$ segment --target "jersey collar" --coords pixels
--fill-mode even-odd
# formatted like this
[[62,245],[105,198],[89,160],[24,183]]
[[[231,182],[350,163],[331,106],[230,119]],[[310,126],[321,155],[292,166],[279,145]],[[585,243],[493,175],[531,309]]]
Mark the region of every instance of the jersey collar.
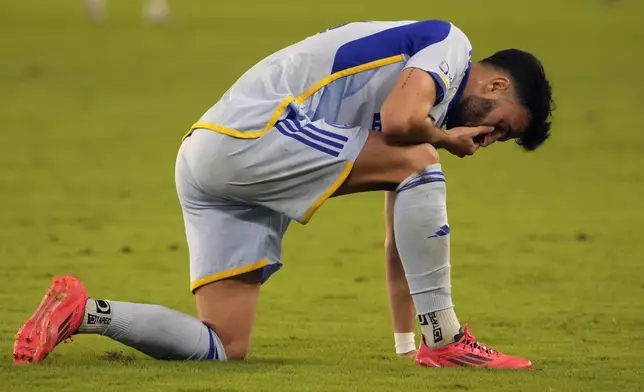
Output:
[[459,87],[455,95],[448,105],[447,114],[443,123],[444,125],[447,121],[447,118],[449,118],[451,112],[454,107],[460,100],[464,92],[469,76],[472,63],[470,61],[464,73],[464,75],[459,85]]

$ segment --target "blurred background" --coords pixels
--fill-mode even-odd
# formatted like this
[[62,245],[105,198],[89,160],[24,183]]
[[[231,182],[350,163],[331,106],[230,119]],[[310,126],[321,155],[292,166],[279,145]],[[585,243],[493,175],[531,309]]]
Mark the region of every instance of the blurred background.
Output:
[[191,390],[260,390],[270,384],[282,390],[387,390],[430,385],[424,373],[395,358],[385,298],[381,193],[330,200],[306,228],[294,224],[285,238],[284,267],[263,289],[250,365],[231,364],[213,368],[151,362],[102,338],[88,337],[57,350],[49,365],[28,369],[9,366],[13,333],[38,303],[53,274],[77,274],[86,284],[91,296],[159,303],[193,313],[193,300],[188,290],[188,261],[181,216],[174,188],[174,160],[183,134],[245,70],[270,53],[331,26],[354,20],[446,19],[458,25],[472,40],[475,61],[509,46],[531,51],[543,61],[557,100],[552,137],[539,151],[527,154],[511,143],[496,145],[464,160],[441,154],[448,181],[454,297],[461,320],[470,322],[478,337],[500,349],[531,357],[539,370],[529,375],[432,373],[431,384],[436,389],[490,390],[480,381],[493,382],[494,390],[636,390],[641,387],[644,341],[644,250],[639,246],[644,235],[644,134],[636,118],[644,102],[643,72],[644,4],[639,0],[447,1],[330,0],[314,4],[293,0],[269,1],[173,0],[164,1],[0,0],[0,351],[2,380],[9,391],[31,388],[80,390],[92,385],[120,391],[126,386]]

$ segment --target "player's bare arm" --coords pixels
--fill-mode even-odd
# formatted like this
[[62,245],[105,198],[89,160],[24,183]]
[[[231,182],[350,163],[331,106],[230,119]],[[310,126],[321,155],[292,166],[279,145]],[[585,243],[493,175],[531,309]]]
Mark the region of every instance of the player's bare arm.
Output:
[[433,78],[423,70],[416,68],[409,68],[401,72],[394,87],[381,108],[382,131],[388,141],[392,144],[413,144],[428,143],[435,144],[443,142],[448,136],[447,132],[435,126],[428,114],[436,101],[436,88]]
[[[494,128],[489,126],[465,127],[458,127],[448,132],[436,126],[429,114],[436,101],[437,88],[434,79],[426,71],[416,68],[409,68],[401,72],[396,84],[387,98],[381,110],[382,131],[389,143],[394,144],[412,144],[429,143],[438,148],[444,148],[454,155],[461,156],[472,155],[482,145],[475,140],[479,136],[484,136],[493,132]],[[479,141],[485,142],[484,138]]]

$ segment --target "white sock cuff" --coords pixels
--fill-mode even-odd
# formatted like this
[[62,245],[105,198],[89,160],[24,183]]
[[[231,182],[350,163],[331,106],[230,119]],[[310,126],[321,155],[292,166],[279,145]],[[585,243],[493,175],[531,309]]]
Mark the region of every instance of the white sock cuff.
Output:
[[83,317],[83,321],[79,328],[78,333],[83,333],[104,334],[112,321],[112,310],[109,302],[102,300],[95,300],[92,298],[88,298],[86,304]]
[[440,163],[436,163],[428,166],[422,170],[411,175],[401,182],[396,189],[396,194],[404,191],[426,183],[437,182],[445,182],[445,177],[442,171],[442,167]]

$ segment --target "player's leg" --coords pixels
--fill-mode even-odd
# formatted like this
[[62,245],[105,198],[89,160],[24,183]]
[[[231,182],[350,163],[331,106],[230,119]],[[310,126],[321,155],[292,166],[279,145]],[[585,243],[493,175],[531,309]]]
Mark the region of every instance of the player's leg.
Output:
[[[258,257],[244,252],[267,248],[267,244],[278,242],[285,227],[280,217],[267,216],[262,220],[263,212],[254,210],[261,207],[240,206],[227,210],[213,207],[209,200],[201,199],[200,208],[195,207],[199,200],[185,197],[185,187],[181,186],[180,197],[182,201],[191,256],[192,289],[196,295],[198,318],[158,305],[124,302],[89,298],[80,281],[73,277],[56,278],[46,297],[34,314],[19,331],[14,348],[15,362],[36,362],[45,358],[57,344],[75,334],[98,334],[106,336],[158,359],[191,360],[212,360],[243,359],[248,349],[260,285],[277,266],[268,262],[247,263],[243,260],[254,260]],[[264,236],[271,226],[271,220],[279,224],[278,233],[272,236]],[[274,246],[262,253],[274,260]],[[249,221],[239,220],[245,216]],[[245,236],[238,235],[243,231]]]
[[[381,134],[357,128],[348,129],[336,127],[321,120],[309,123],[303,119],[285,119],[261,138],[251,142],[228,138],[224,141],[230,145],[229,151],[240,151],[230,156],[231,160],[242,159],[246,167],[261,168],[261,177],[258,170],[237,171],[222,175],[230,178],[226,180],[230,193],[243,200],[258,203],[274,211],[279,211],[305,224],[317,209],[329,196],[373,190],[393,190],[410,175],[438,162],[438,154],[431,145],[403,146],[389,146]],[[402,306],[400,320],[405,319],[403,328],[413,330],[410,305],[409,290],[398,259],[391,258],[391,292],[396,296],[395,312]],[[192,135],[200,140],[221,139],[221,135],[207,131],[198,130]],[[457,320],[452,336],[457,334],[460,326]],[[445,307],[447,313],[451,312],[451,303]],[[282,158],[283,151],[289,151],[289,156]],[[449,274],[447,274],[447,286],[449,286]]]
[[176,178],[178,194],[182,207],[190,256],[191,291],[195,294],[197,310],[200,319],[216,333],[224,348],[228,359],[243,359],[249,350],[255,313],[261,285],[281,267],[281,242],[290,220],[281,214],[261,206],[253,205],[235,199],[225,181],[244,163],[230,158],[230,152],[237,148],[243,148],[248,142],[231,138],[208,131],[197,131],[184,141],[177,160]]
[[[92,333],[107,336],[158,359],[243,359],[248,349],[260,285],[280,266],[281,239],[289,220],[280,214],[261,207],[226,201],[203,190],[202,185],[207,185],[219,176],[212,176],[211,169],[222,165],[196,165],[205,169],[198,173],[192,170],[185,157],[188,146],[199,147],[203,141],[195,142],[190,138],[182,146],[177,164],[177,186],[185,220],[191,260],[191,288],[196,294],[199,319],[158,305],[90,299],[79,280],[71,276],[57,278],[33,316],[19,330],[14,347],[15,362],[41,361],[62,341],[77,333]],[[194,163],[202,157],[222,156],[211,152],[202,155],[197,151],[189,157]]]
[[197,288],[195,292],[198,318],[193,317],[158,305],[153,305],[88,299],[83,322],[79,329],[78,333],[97,333],[111,338],[158,359],[193,360],[239,360],[245,357],[250,346],[250,340],[261,284],[266,278],[260,269],[211,282]]
[[225,351],[215,332],[200,320],[190,316],[159,305],[89,299],[85,289],[77,278],[71,276],[55,277],[52,285],[38,308],[19,330],[14,345],[14,362],[21,363],[42,361],[60,342],[71,338],[74,334],[95,334],[104,335],[158,359],[226,359]]
[[386,229],[385,244],[385,256],[387,291],[394,333],[394,338],[396,354],[400,356],[415,357],[416,353],[416,347],[414,327],[415,325],[415,310],[402,264],[395,242],[393,209],[395,200],[395,192],[386,192],[385,197],[385,225]]
[[196,304],[199,317],[203,322],[215,331],[223,345],[228,359],[244,359],[250,349],[251,336],[262,279],[261,271],[256,270],[237,276],[206,284],[195,291]]
[[[421,319],[421,327],[424,335],[435,332],[422,322],[426,318],[437,318],[436,312],[444,312],[445,316],[440,318],[435,337],[429,344],[444,345],[454,341],[453,337],[458,334],[460,325],[452,310],[450,278],[449,251],[449,234],[447,223],[445,188],[445,180],[441,170],[437,151],[428,144],[408,146],[390,146],[379,133],[371,133],[355,164],[351,173],[338,193],[352,193],[375,187],[379,189],[396,189],[396,197],[391,197],[394,204],[393,223],[396,245],[399,252],[416,310]],[[443,227],[446,234],[437,235]]]
[[[479,344],[466,328],[462,330],[454,312],[451,296],[449,227],[447,218],[445,177],[442,171],[437,151],[429,144],[409,146],[389,146],[380,134],[370,133],[349,176],[337,193],[342,194],[360,192],[367,190],[396,190],[396,199],[394,205],[394,229],[396,242],[423,335],[423,343],[416,362],[426,366],[483,366],[517,368],[531,367],[530,362],[522,358],[504,355]],[[465,353],[475,355],[468,358]]]

